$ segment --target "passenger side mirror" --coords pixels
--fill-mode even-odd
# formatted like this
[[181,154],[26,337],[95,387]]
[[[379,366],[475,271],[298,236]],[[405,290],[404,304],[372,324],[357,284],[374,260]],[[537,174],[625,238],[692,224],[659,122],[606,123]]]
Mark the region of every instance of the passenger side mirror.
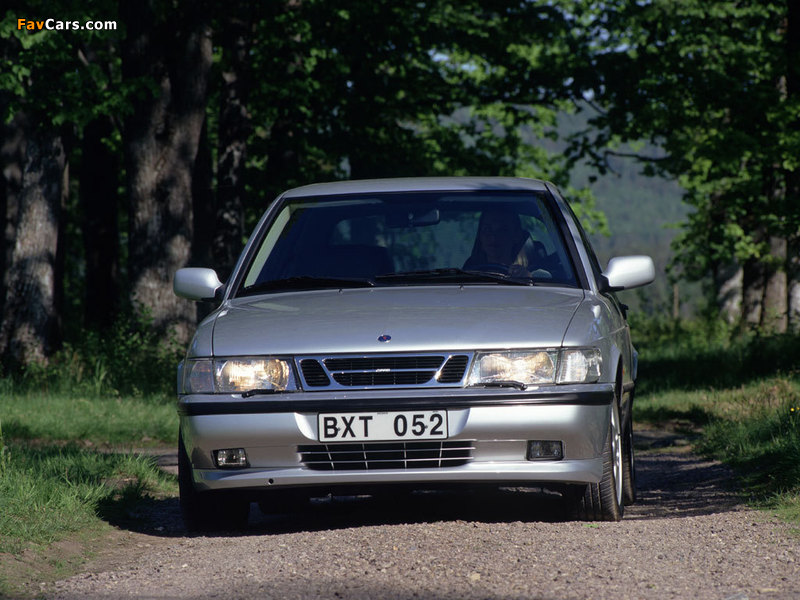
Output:
[[622,257],[615,257],[610,260],[606,269],[603,273],[605,280],[604,291],[619,291],[642,286],[651,283],[655,278],[655,268],[651,256],[624,256]]
[[214,270],[206,268],[183,268],[178,270],[175,274],[173,282],[173,291],[177,296],[191,300],[198,301],[219,301],[223,286]]

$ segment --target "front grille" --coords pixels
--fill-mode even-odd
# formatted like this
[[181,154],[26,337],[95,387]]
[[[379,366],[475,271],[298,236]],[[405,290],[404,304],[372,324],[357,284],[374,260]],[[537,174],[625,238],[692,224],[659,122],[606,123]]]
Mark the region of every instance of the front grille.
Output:
[[298,357],[298,367],[306,389],[355,388],[366,389],[377,388],[455,386],[462,383],[471,358],[471,353],[452,354],[446,353],[432,354],[408,354],[390,355],[386,354],[351,356],[306,356]]
[[333,374],[334,380],[341,385],[355,387],[386,386],[413,385],[418,385],[426,383],[431,380],[435,372],[431,371],[400,371],[396,372],[391,372],[337,373]]
[[318,361],[311,359],[300,360],[300,365],[305,379],[308,385],[314,387],[327,386],[331,383],[325,371]]
[[403,442],[306,445],[298,446],[298,451],[301,455],[302,464],[308,469],[322,471],[401,469],[438,468],[460,466],[471,461],[474,441]]
[[441,370],[437,380],[441,383],[459,383],[463,377],[468,363],[468,356],[464,355],[457,355],[450,358]]

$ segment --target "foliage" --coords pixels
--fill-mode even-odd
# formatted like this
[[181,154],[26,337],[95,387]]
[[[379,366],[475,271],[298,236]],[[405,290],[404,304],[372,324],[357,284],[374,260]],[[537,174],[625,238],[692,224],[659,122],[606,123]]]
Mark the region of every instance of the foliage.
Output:
[[[587,50],[573,34],[572,4],[564,1],[498,2],[483,0],[385,3],[359,0],[342,7],[322,0],[299,2],[242,2],[233,7],[208,3],[191,9],[209,24],[217,50],[208,97],[190,99],[206,107],[207,125],[195,163],[195,261],[216,238],[212,227],[199,226],[197,212],[214,213],[212,158],[220,143],[219,115],[231,77],[241,79],[243,110],[253,127],[243,127],[247,157],[245,213],[250,227],[277,193],[287,187],[324,180],[384,176],[460,174],[537,176],[557,182],[589,229],[604,231],[605,223],[587,186],[570,184],[571,161],[561,151],[549,149],[543,141],[555,137],[556,114],[572,111],[577,80],[586,78]],[[116,31],[30,31],[17,29],[17,11],[7,10],[0,25],[0,102],[5,120],[24,110],[38,128],[58,128],[66,140],[72,180],[62,228],[68,239],[65,273],[68,321],[81,314],[89,294],[114,291],[85,289],[91,251],[74,251],[82,235],[90,236],[85,198],[74,200],[91,186],[81,185],[87,138],[96,154],[100,135],[107,151],[118,156],[142,130],[178,134],[168,115],[151,114],[128,118],[147,98],[164,92],[155,78],[134,76],[126,34],[143,25],[110,0],[34,2],[25,7],[29,14],[57,14],[60,19],[82,22],[88,18],[118,21]],[[167,24],[177,40],[191,39],[188,21],[178,18],[190,5],[182,0],[151,0],[136,14],[153,16],[140,41],[155,54],[162,51],[158,34]],[[54,367],[72,369],[97,384],[119,373],[105,349],[102,365],[85,362],[100,341],[67,336],[68,345]],[[131,261],[126,232],[137,209],[130,188],[119,193],[129,201],[118,203],[119,250],[113,255]],[[132,286],[125,283],[131,264],[104,264],[106,280],[117,278],[122,295],[136,294]],[[236,64],[228,41],[239,35],[246,50],[246,64]],[[153,254],[153,265],[170,252],[165,243],[136,245]],[[180,78],[169,79],[170,99],[181,102]],[[184,180],[186,173],[163,173],[164,188]],[[154,307],[156,324],[170,318],[166,307]],[[158,293],[171,298],[166,276],[153,283],[165,288]],[[135,383],[114,381],[108,385],[116,389],[132,389]],[[103,298],[112,312],[126,299]],[[81,329],[70,322],[66,334],[82,337]],[[169,198],[169,189],[158,189],[158,197]],[[123,164],[119,157],[103,164]],[[129,176],[133,158],[126,155]],[[111,230],[108,221],[95,226]]]
[[722,323],[676,323],[665,320],[641,321],[635,330],[641,337],[641,357],[634,417],[636,421],[691,434],[698,451],[731,465],[739,476],[743,493],[760,505],[776,509],[783,517],[796,522],[800,517],[800,373],[796,370],[800,360],[800,340],[798,335],[768,336],[741,336]]
[[688,321],[657,317],[647,318],[634,313],[630,318],[634,342],[641,355],[639,370],[640,381],[639,390],[643,393],[652,393],[667,390],[682,390],[732,387],[762,377],[778,374],[795,375],[800,361],[800,341],[797,334],[767,335],[740,331],[722,320],[702,320]]
[[[253,70],[260,74],[252,93],[252,120],[259,124],[249,142],[251,223],[262,212],[264,205],[285,187],[316,180],[421,175],[521,175],[545,177],[562,186],[579,207],[586,206],[587,220],[601,221],[586,190],[572,189],[569,184],[570,165],[562,153],[546,150],[541,140],[553,135],[552,126],[559,111],[571,110],[570,93],[564,83],[580,53],[568,43],[569,19],[551,2],[529,3],[439,0],[431,3],[404,2],[395,3],[351,2],[346,9],[327,2],[311,0],[284,10],[266,9],[255,27]],[[537,29],[522,24],[538,22]]]
[[19,391],[35,390],[72,395],[88,394],[92,396],[106,395],[111,397],[157,395],[170,398],[175,392],[175,376],[177,365],[182,357],[183,350],[172,337],[165,339],[155,332],[147,316],[129,315],[118,320],[108,332],[84,331],[79,339],[65,344],[64,348],[55,354],[47,365],[31,364],[13,377],[14,388]]
[[[590,2],[595,18],[588,20],[584,34],[593,41],[598,78],[585,93],[596,110],[585,133],[577,138],[573,151],[592,156],[601,169],[607,167],[607,158],[618,153],[641,156],[649,171],[678,178],[692,209],[673,247],[685,275],[698,280],[732,263],[751,265],[745,276],[755,279],[744,284],[751,292],[766,285],[756,277],[793,270],[789,260],[770,251],[773,239],[788,240],[791,248],[800,237],[800,214],[795,208],[800,196],[798,162],[800,139],[796,132],[800,116],[800,70],[797,66],[800,37],[795,4],[775,1],[751,3],[657,0],[645,3],[619,0],[611,2]],[[765,314],[774,308],[785,313],[787,289],[776,293],[763,291],[761,325],[770,324]],[[643,139],[655,143],[663,152],[645,156],[622,146]]]
[[50,30],[32,31],[17,28],[20,16],[42,19],[42,15],[58,15],[58,21],[83,23],[90,20],[117,20],[116,3],[108,0],[93,0],[85,1],[61,0],[56,8],[52,2],[34,1],[26,3],[25,11],[7,10],[0,20],[0,39],[15,46],[18,50],[6,58],[0,55],[0,92],[12,101],[2,108],[8,112],[0,116],[4,122],[13,117],[16,112],[22,110],[34,117],[39,123],[57,127],[72,123],[80,128],[98,115],[118,115],[130,106],[127,94],[132,82],[122,83],[119,79],[119,55],[114,50],[114,44],[121,38],[122,30]]

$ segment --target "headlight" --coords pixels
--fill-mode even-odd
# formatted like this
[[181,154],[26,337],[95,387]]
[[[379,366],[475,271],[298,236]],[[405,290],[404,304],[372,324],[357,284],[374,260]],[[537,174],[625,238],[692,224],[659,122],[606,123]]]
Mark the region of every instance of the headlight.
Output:
[[543,351],[481,353],[477,355],[470,374],[468,385],[475,385],[505,382],[518,382],[525,385],[531,385],[545,383],[551,383],[555,381],[557,354],[556,350],[541,350]]
[[297,386],[291,364],[287,360],[271,358],[230,358],[228,359],[210,359],[188,360],[184,367],[184,393],[243,393],[257,390],[262,391],[296,391]]
[[598,348],[568,349],[558,350],[552,349],[524,351],[477,353],[468,380],[468,385],[482,385],[514,382],[524,385],[582,383],[590,383],[599,381],[602,363],[602,358]]
[[590,383],[598,381],[601,373],[602,357],[599,349],[595,348],[587,349],[566,349],[562,350],[558,373],[557,383],[561,384],[568,383]]

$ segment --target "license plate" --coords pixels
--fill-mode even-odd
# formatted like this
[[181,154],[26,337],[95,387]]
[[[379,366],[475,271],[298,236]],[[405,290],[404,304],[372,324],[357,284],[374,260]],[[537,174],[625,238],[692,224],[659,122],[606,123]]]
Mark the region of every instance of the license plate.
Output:
[[384,412],[334,413],[318,414],[318,438],[320,442],[346,442],[414,440],[447,439],[448,435],[447,411],[394,411]]

